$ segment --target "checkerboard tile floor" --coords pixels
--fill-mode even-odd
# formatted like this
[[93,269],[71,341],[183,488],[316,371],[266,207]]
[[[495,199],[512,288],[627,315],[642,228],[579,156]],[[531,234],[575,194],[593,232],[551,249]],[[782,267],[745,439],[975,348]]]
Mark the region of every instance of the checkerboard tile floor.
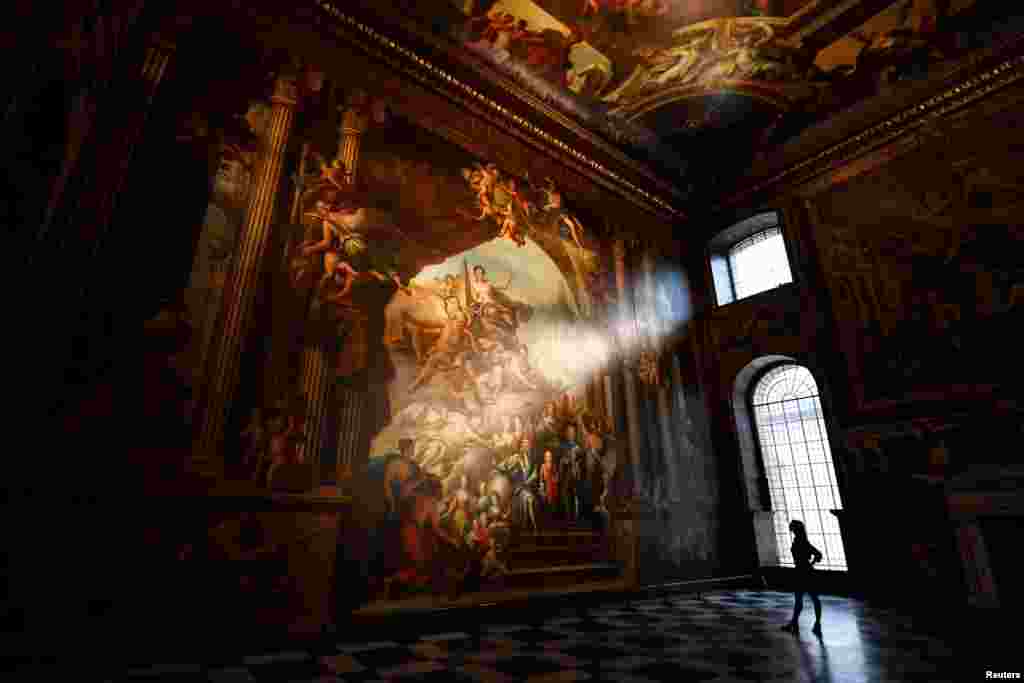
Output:
[[927,625],[894,611],[868,607],[851,599],[824,596],[824,636],[820,640],[810,633],[813,610],[806,604],[802,631],[797,636],[780,631],[792,611],[792,595],[777,592],[725,591],[703,596],[683,595],[604,604],[581,610],[569,608],[523,623],[468,625],[466,631],[426,633],[377,642],[354,642],[340,634],[338,642],[320,644],[319,649],[258,653],[229,662],[172,663],[130,669],[110,681],[211,681],[229,683],[276,681],[344,682],[399,681],[487,681],[613,681],[618,683],[768,681],[961,681],[951,644],[927,632]]

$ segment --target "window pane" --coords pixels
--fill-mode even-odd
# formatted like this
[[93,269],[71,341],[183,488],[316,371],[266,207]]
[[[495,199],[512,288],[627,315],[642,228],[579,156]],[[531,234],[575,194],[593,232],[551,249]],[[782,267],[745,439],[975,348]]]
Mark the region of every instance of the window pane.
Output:
[[804,439],[804,433],[800,422],[798,419],[797,421],[788,423],[787,425],[788,437],[791,443],[803,443]]
[[728,262],[737,298],[743,298],[778,286],[793,281],[782,235],[779,228],[772,228],[756,234],[736,244],[729,252]]
[[805,517],[817,510],[818,508],[817,498],[813,487],[801,487],[799,490],[802,502],[802,509],[805,510]]
[[779,444],[784,444],[789,442],[788,435],[788,431],[785,423],[774,424],[771,430],[771,437],[774,443]]
[[818,441],[812,441],[807,444],[809,461],[822,463],[827,462],[825,450],[822,442]]
[[816,417],[813,398],[803,398],[799,400],[800,414],[805,420],[811,418],[816,419]]
[[816,488],[819,503],[824,511],[834,509],[834,500],[833,500],[831,487],[825,486],[820,486]]
[[801,443],[796,443],[791,446],[793,461],[794,465],[805,466],[809,464],[806,444],[799,442]]

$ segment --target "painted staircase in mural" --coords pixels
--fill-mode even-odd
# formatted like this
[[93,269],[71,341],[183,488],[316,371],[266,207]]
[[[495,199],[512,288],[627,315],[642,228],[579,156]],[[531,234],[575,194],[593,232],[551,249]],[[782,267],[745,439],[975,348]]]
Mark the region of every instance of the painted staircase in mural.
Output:
[[574,585],[583,582],[614,579],[620,576],[622,569],[614,560],[614,549],[610,535],[579,525],[569,524],[562,530],[553,530],[538,532],[518,532],[503,556],[509,571],[503,580],[507,588],[554,588]]

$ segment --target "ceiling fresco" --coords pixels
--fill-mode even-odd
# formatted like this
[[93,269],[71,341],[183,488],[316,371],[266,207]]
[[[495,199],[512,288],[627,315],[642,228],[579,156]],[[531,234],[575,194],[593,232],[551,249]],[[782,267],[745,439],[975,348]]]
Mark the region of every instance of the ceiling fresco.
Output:
[[[699,189],[742,174],[751,159],[818,120],[880,91],[885,83],[922,78],[936,62],[949,62],[955,49],[938,37],[950,20],[969,13],[974,0],[861,0],[843,3],[802,0],[434,0],[429,20],[434,33],[441,32],[463,47],[472,62],[506,75],[550,106],[574,116],[583,125],[681,186],[691,199]],[[708,152],[722,162],[720,170],[707,168]],[[695,173],[692,161],[700,158],[701,173]]]

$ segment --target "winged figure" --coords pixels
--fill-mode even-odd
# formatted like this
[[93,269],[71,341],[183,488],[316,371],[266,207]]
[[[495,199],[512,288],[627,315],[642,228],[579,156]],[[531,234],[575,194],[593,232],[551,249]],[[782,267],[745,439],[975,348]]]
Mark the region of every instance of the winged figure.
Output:
[[[301,256],[307,259],[322,254],[324,268],[316,290],[326,301],[347,306],[352,287],[357,280],[368,279],[393,283],[399,290],[409,295],[409,286],[401,279],[396,246],[404,240],[404,235],[386,212],[370,207],[366,193],[347,180],[344,167],[337,159],[329,166],[321,162],[321,178],[306,193],[306,202],[312,202],[312,206],[303,214],[321,228],[313,231],[313,238],[302,243],[299,248]],[[335,292],[327,295],[326,290],[332,283],[338,287]]]

